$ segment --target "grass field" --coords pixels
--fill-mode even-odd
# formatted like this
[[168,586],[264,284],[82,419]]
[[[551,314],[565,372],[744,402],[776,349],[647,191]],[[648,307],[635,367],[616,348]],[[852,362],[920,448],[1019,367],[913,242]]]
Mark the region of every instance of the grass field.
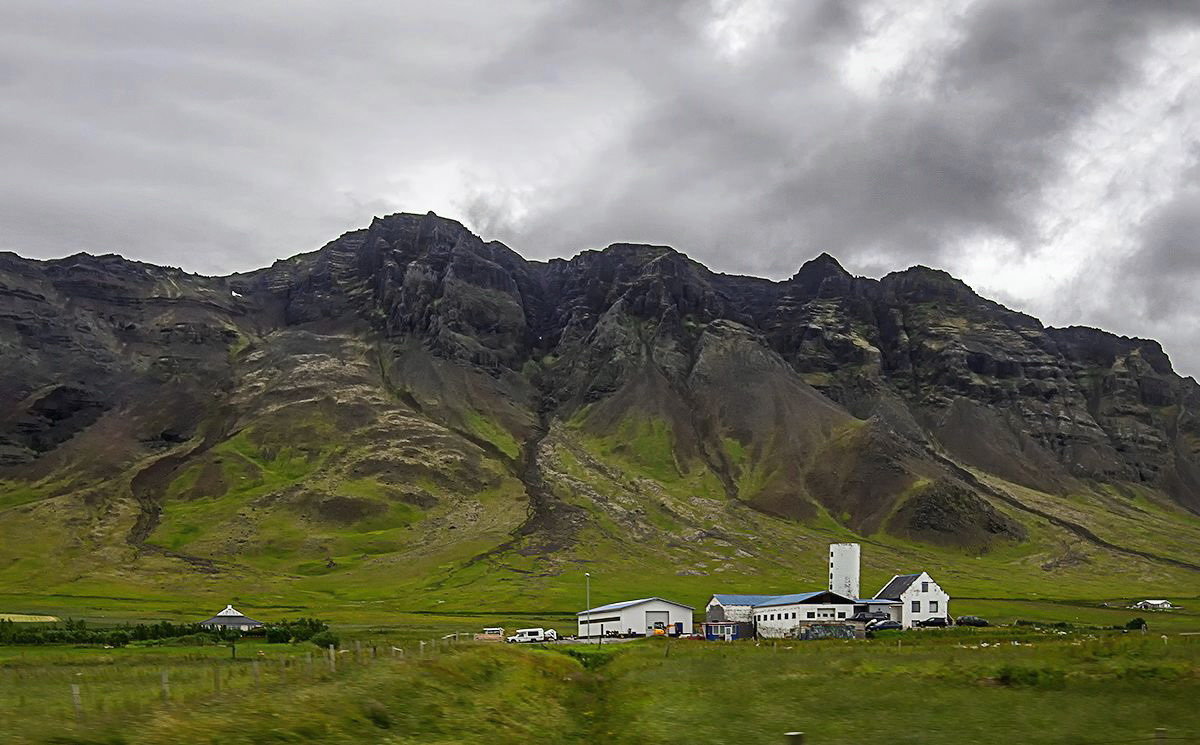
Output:
[[[1085,745],[1144,741],[1162,727],[1171,742],[1200,742],[1200,636],[1173,635],[1035,631],[1023,627],[903,633],[871,640],[765,644],[648,640],[604,647],[572,645],[538,649],[469,643],[395,656],[342,653],[334,671],[312,645],[239,645],[239,662],[223,647],[161,647],[112,650],[46,648],[0,649],[0,740],[13,743],[216,743],[313,742],[338,743],[622,743],[781,742],[785,730],[805,730],[810,744],[857,743],[882,738],[901,743],[1007,742]],[[70,686],[80,685],[83,718],[77,722]],[[170,698],[163,700],[161,671],[169,670]]]

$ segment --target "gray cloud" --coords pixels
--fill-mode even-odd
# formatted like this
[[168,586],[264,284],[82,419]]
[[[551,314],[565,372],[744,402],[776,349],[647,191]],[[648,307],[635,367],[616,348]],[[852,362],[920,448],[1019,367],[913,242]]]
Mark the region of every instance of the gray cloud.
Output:
[[[36,257],[105,250],[209,273],[247,269],[315,246],[386,211],[436,209],[535,258],[562,255],[620,240],[670,243],[719,270],[785,276],[820,250],[836,254],[853,270],[875,274],[919,262],[961,268],[1002,240],[1019,257],[1037,259],[1049,239],[1044,224],[1059,206],[1048,190],[1062,182],[1080,151],[1079,131],[1131,86],[1156,90],[1141,68],[1164,33],[1200,26],[1200,6],[1186,0],[728,0],[396,3],[224,2],[185,5],[113,0],[105,3],[10,1],[0,13],[0,247]],[[1157,334],[1188,370],[1200,370],[1195,338],[1179,329],[1200,327],[1190,306],[1199,202],[1186,181],[1129,230],[1130,244],[1049,290],[1038,284],[1001,288],[1002,299],[1056,323],[1094,322],[1128,334]],[[1122,313],[1095,299],[1095,287],[1121,284],[1130,295]],[[1118,183],[1090,210],[1120,215],[1126,195]]]

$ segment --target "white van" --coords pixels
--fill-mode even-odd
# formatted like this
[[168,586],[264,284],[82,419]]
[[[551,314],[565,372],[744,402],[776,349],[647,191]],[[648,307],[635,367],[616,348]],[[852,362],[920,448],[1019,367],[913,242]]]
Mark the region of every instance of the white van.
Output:
[[557,632],[553,629],[532,628],[528,629],[518,629],[513,636],[510,636],[505,640],[509,643],[536,643],[541,642],[554,641],[558,639]]

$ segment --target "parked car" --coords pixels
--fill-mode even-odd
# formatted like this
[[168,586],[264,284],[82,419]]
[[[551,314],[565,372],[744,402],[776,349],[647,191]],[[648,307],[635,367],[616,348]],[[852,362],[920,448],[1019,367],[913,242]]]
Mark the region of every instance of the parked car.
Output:
[[947,627],[952,625],[949,619],[944,617],[934,617],[913,623],[915,626],[926,627]]
[[850,620],[869,623],[873,621],[881,621],[890,620],[890,616],[887,612],[881,611],[862,611],[851,616]]
[[506,643],[537,643],[557,640],[558,636],[554,629],[532,628],[528,629],[518,629],[513,636],[507,637]]
[[960,626],[985,627],[990,625],[988,621],[982,618],[975,616],[960,616],[955,623]]
[[899,630],[903,629],[902,623],[890,620],[873,622],[867,626],[867,630],[872,631]]

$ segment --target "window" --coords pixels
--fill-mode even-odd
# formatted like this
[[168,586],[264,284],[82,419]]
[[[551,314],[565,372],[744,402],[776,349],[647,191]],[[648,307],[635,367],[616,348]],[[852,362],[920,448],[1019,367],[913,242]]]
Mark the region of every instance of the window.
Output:
[[846,618],[846,613],[844,612],[838,612],[837,614],[837,618],[842,619]]
[[918,599],[911,602],[911,606],[912,612],[917,613],[921,613],[921,603]]
[[929,613],[938,613],[938,601],[929,601]]
[[792,619],[796,619],[797,618],[797,614],[796,612],[792,612],[791,617]]
[[811,611],[810,611],[805,615],[810,619],[815,618],[815,613]]
[[921,593],[925,593],[929,592],[929,583],[927,582],[922,582],[921,585]]

